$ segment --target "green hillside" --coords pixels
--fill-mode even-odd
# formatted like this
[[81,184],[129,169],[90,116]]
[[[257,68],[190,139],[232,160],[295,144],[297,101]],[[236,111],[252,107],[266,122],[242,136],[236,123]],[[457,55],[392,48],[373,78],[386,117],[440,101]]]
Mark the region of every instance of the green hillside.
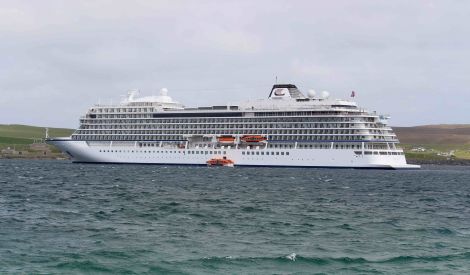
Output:
[[405,150],[408,160],[414,160],[424,161],[429,160],[445,160],[449,159],[464,160],[470,160],[470,125],[446,124],[444,125],[429,125],[410,127],[393,127],[393,128]]
[[[0,125],[0,145],[19,144],[32,144],[34,141],[34,139],[40,139],[45,137],[45,127],[41,127],[22,125],[17,125],[13,124],[11,125]],[[69,136],[75,131],[71,129],[57,128],[49,128],[49,136],[54,137],[60,137]]]
[[[24,125],[10,124],[12,125],[0,125],[0,136],[3,137],[28,138],[44,138],[45,134],[45,127],[30,126]],[[69,136],[75,131],[71,129],[59,128],[49,128],[49,136]]]

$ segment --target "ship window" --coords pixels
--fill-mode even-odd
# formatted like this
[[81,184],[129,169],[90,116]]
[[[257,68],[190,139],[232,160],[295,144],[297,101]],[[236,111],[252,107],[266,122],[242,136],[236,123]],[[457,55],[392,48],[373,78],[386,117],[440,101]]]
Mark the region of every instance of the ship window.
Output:
[[245,155],[245,152],[242,152],[242,155]]
[[279,155],[279,152],[276,152],[276,155]]
[[284,152],[281,152],[281,155],[284,155]]
[[286,152],[286,155],[289,155],[289,152]]
[[259,152],[256,152],[256,155],[259,155]]

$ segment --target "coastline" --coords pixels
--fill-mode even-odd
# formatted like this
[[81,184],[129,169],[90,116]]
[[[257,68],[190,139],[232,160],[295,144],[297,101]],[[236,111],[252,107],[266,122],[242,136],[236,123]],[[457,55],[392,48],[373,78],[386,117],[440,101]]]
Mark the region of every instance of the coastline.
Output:
[[[462,159],[418,159],[411,158],[407,159],[407,164],[425,165],[460,166],[470,166],[470,160]],[[18,159],[27,160],[55,160],[66,161],[71,160],[66,155],[60,154],[54,154],[52,155],[0,155],[0,159],[5,160],[3,159],[20,160]]]
[[454,166],[470,166],[470,160],[464,159],[446,159],[442,160],[434,159],[407,159],[407,163],[409,164],[426,165],[433,165]]
[[22,159],[25,160],[69,160],[69,158],[63,155],[54,155],[40,156],[42,155],[34,156],[28,156],[8,155],[0,155],[0,159],[3,160],[7,159],[16,160]]

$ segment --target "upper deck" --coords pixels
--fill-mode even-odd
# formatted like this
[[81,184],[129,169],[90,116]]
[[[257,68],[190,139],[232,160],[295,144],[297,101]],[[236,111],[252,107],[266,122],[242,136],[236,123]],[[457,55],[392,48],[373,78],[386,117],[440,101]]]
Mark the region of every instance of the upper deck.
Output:
[[274,85],[267,99],[250,100],[234,104],[218,105],[198,107],[187,107],[168,96],[168,90],[164,88],[158,96],[137,97],[138,91],[131,91],[126,99],[125,99],[118,105],[96,105],[88,110],[92,113],[124,113],[147,112],[151,111],[157,113],[207,113],[230,112],[243,112],[290,111],[314,110],[317,111],[340,110],[362,112],[366,112],[366,110],[358,108],[356,103],[348,100],[334,99],[330,98],[328,92],[323,92],[318,97],[311,89],[308,93],[308,96],[304,96],[293,84],[281,84]]

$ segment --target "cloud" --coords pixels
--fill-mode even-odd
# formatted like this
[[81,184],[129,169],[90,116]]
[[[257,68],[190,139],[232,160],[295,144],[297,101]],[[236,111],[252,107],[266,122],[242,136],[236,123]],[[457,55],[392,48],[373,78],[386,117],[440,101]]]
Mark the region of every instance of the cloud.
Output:
[[[143,94],[149,94],[166,86],[173,96],[187,105],[221,104],[249,98],[265,98],[276,76],[282,81],[295,83],[302,89],[330,90],[334,97],[348,97],[351,90],[357,91],[360,105],[391,114],[393,123],[401,125],[454,122],[465,123],[466,105],[462,103],[470,100],[468,71],[470,71],[470,34],[468,14],[470,6],[466,1],[333,1],[132,1],[43,1],[3,1],[0,10],[0,105],[0,123],[25,123],[56,126],[75,127],[79,117],[91,105],[99,101],[119,100],[119,96],[132,88],[140,88]],[[415,103],[419,98],[421,103],[417,109]],[[444,103],[450,105],[451,109],[443,107]]]

